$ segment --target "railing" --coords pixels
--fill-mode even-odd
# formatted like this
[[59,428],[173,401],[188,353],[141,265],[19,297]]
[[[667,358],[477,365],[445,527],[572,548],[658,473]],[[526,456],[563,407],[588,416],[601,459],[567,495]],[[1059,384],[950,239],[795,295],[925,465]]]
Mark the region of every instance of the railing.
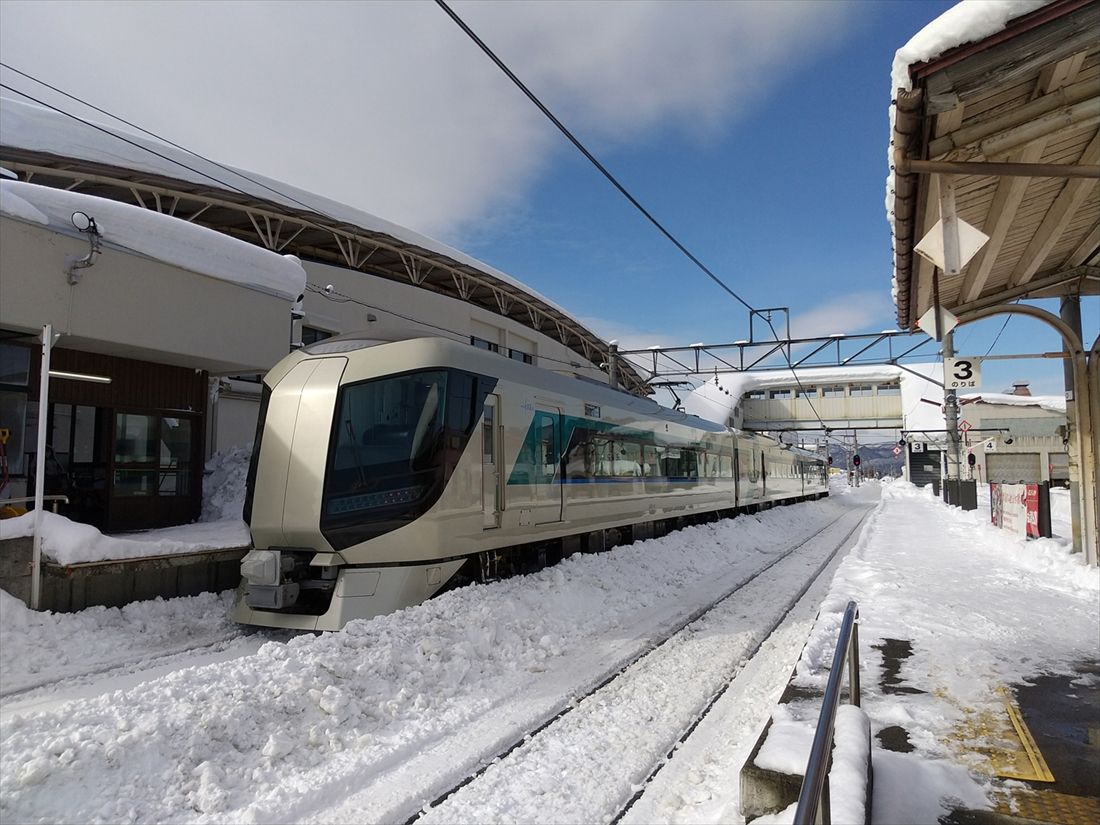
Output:
[[794,818],[794,825],[831,825],[831,817],[828,775],[831,759],[835,718],[839,704],[843,665],[847,660],[849,679],[849,703],[858,707],[860,703],[858,636],[858,607],[855,601],[850,601],[845,611],[834,653],[830,676],[824,693],[823,702]]
[[[63,495],[48,495],[43,497],[43,502],[52,502],[52,510],[56,515],[59,503],[69,504],[69,500],[67,496]],[[19,504],[34,503],[35,497],[30,497],[25,497],[0,500],[0,506],[15,504]]]

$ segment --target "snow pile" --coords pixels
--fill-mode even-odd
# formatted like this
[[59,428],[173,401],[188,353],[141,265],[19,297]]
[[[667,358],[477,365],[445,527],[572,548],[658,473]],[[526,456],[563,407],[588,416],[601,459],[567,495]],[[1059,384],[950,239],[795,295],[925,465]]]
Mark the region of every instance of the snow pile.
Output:
[[163,653],[166,648],[192,645],[205,640],[239,635],[240,629],[228,618],[233,593],[217,594],[207,593],[193,597],[132,603],[122,608],[93,607],[76,613],[56,614],[29,610],[22,601],[0,589],[0,695],[25,690],[34,685],[110,667],[117,663],[133,661],[149,653]]
[[228,519],[241,519],[246,491],[246,482],[252,446],[237,447],[215,454],[205,465],[206,474],[203,481],[203,499],[201,521],[210,522]]
[[82,212],[95,219],[106,249],[117,246],[184,269],[294,301],[305,291],[306,275],[300,261],[294,256],[280,255],[222,233],[164,214],[121,202],[34,184],[5,180],[0,182],[0,211],[9,216],[46,224],[60,232],[73,233],[72,214]]
[[[467,736],[480,724],[504,714],[518,725],[529,723],[576,689],[576,674],[588,672],[592,662],[615,661],[624,642],[639,643],[636,634],[652,632],[654,617],[681,611],[701,598],[696,591],[757,569],[796,537],[814,534],[835,517],[840,504],[827,500],[684,530],[670,536],[595,555],[575,556],[550,569],[491,585],[463,588],[399,613],[349,624],[342,632],[266,644],[253,656],[174,673],[136,688],[65,707],[61,712],[5,718],[0,726],[0,779],[5,789],[0,811],[10,821],[294,821],[359,787],[368,779],[412,759],[447,735]],[[451,772],[453,759],[435,763],[434,771]]]
[[[42,554],[62,565],[189,553],[212,550],[246,547],[250,540],[247,528],[241,518],[172,527],[121,536],[104,535],[95,527],[74,522],[62,516],[49,512],[42,512]],[[18,517],[0,521],[0,539],[33,536],[34,516],[33,511]]]

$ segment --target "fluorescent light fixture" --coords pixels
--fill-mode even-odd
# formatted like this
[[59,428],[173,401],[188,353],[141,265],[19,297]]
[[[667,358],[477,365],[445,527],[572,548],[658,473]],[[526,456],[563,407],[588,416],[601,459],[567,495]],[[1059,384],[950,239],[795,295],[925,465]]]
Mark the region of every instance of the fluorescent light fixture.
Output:
[[61,371],[50,369],[48,375],[52,378],[57,378],[105,384],[109,384],[113,381],[110,377]]

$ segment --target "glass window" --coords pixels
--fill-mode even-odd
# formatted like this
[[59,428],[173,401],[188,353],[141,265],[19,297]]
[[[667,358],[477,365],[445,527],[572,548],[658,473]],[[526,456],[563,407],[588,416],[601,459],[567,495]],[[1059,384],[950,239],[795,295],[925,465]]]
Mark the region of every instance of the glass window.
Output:
[[813,398],[817,396],[817,388],[814,386],[805,386],[797,389],[796,392],[796,398]]
[[494,424],[494,408],[491,404],[484,407],[483,426],[483,464],[491,464],[495,463],[494,442],[493,430]]
[[877,386],[877,394],[884,396],[895,396],[900,395],[900,384],[882,384]]
[[761,389],[756,391],[750,391],[744,395],[745,399],[750,400],[763,400],[765,397],[765,393]]
[[27,386],[29,379],[30,348],[8,344],[0,344],[0,384],[8,384],[18,386]]
[[770,391],[770,399],[790,399],[792,395],[792,391],[789,389],[776,389]]
[[845,394],[843,386],[831,386],[822,388],[822,396],[825,398],[842,398]]
[[75,411],[74,435],[72,461],[76,463],[92,463],[95,459],[96,421],[96,408],[89,406],[76,406]]
[[116,415],[115,450],[114,463],[132,464],[137,463],[154,463],[157,459],[157,416],[138,414],[121,413]]
[[27,396],[25,392],[15,392],[0,389],[0,427],[9,430],[7,443],[3,446],[9,463],[8,467],[10,475],[20,475],[24,473],[24,439],[27,421]]
[[615,475],[619,477],[636,477],[642,475],[641,461],[642,457],[642,449],[640,444],[632,441],[621,441],[616,443],[616,457],[614,465]]
[[308,326],[302,326],[301,339],[303,346],[307,346],[315,343],[319,341],[327,339],[333,336],[332,332]]
[[529,364],[533,364],[534,358],[531,354],[515,349],[509,349],[509,357],[513,360],[517,360]]
[[851,397],[870,397],[873,393],[873,389],[871,385],[853,385],[849,388]]
[[471,336],[471,344],[477,348],[493,352],[499,352],[500,348],[498,344],[475,336]]

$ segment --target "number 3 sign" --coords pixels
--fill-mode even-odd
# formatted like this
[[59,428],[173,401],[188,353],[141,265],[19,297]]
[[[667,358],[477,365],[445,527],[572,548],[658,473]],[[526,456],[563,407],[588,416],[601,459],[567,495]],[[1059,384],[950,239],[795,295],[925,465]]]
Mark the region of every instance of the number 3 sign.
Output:
[[962,358],[945,358],[944,384],[947,389],[968,389],[980,387],[980,379],[981,359],[976,357],[964,357]]

